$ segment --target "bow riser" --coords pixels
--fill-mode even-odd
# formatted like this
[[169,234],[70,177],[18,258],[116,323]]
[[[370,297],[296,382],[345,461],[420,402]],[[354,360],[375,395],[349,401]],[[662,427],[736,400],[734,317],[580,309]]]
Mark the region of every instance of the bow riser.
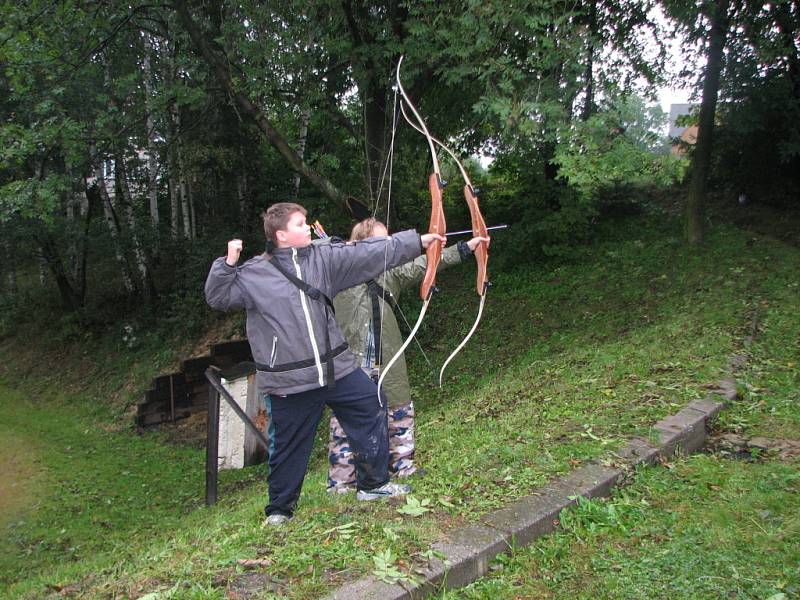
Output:
[[[489,237],[487,228],[479,206],[479,200],[471,185],[464,185],[464,196],[470,211],[472,226],[473,237]],[[482,242],[473,250],[477,265],[477,274],[476,287],[479,297],[484,294],[488,281],[487,264],[488,266],[488,243]]]
[[[429,224],[428,233],[433,233],[444,235],[446,231],[446,224],[443,206],[442,194],[443,186],[440,177],[435,173],[431,173],[429,180],[429,188],[431,199],[431,215]],[[424,278],[420,288],[420,296],[423,301],[427,299],[435,286],[436,274],[442,253],[442,245],[438,242],[432,242],[426,250],[427,264]]]

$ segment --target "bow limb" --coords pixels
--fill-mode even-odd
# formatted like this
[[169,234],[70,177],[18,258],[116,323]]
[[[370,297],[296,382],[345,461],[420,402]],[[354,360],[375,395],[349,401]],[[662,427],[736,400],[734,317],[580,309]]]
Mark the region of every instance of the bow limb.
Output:
[[[488,242],[480,242],[474,251],[477,267],[477,275],[476,286],[480,301],[479,308],[475,322],[466,336],[446,360],[441,368],[439,376],[439,387],[442,388],[444,371],[451,361],[467,343],[476,330],[481,319],[485,303],[487,291],[490,285],[488,278]],[[464,195],[470,211],[473,233],[474,237],[488,237],[488,233],[484,219],[480,210],[478,196],[468,179],[464,189]]]
[[[431,198],[431,213],[428,232],[443,235],[447,232],[442,200],[442,191],[445,184],[441,176],[440,168],[433,136],[429,132],[425,123],[403,87],[400,76],[400,69],[404,57],[400,56],[396,70],[396,82],[401,95],[416,119],[417,125],[413,124],[403,109],[403,114],[412,127],[426,137],[430,149],[433,166],[433,171],[429,177],[429,190]],[[426,271],[420,290],[420,297],[424,301],[429,298],[431,290],[435,290],[436,272],[441,258],[442,248],[438,243],[430,244],[426,251],[427,260]]]
[[403,354],[403,353],[416,334],[422,322],[430,302],[432,296],[432,292],[423,303],[421,311],[416,323],[405,341],[386,366],[382,370],[378,382],[378,394],[379,400],[382,406],[381,391],[383,382],[387,374],[391,368]]
[[[442,365],[439,375],[439,388],[443,386],[443,377],[446,367],[467,343],[477,328],[482,316],[486,297],[486,293],[490,285],[488,278],[488,242],[480,242],[474,251],[477,267],[477,275],[476,286],[480,301],[479,308],[475,322],[466,336]],[[464,187],[464,196],[469,208],[472,222],[473,237],[488,237],[488,233],[484,219],[480,210],[478,197],[469,181]]]
[[445,369],[451,361],[461,350],[468,342],[471,337],[476,330],[481,319],[485,303],[486,295],[485,293],[480,296],[479,308],[476,319],[472,327],[469,332],[462,341],[451,354],[443,364],[439,374],[439,387],[443,387],[443,377]]
[[[443,207],[441,179],[435,172],[429,176],[429,188],[431,199],[431,213],[428,232],[443,235],[447,232]],[[427,300],[435,289],[436,272],[441,259],[442,251],[442,244],[437,241],[433,241],[426,250],[426,272],[420,288],[420,296],[423,301]]]

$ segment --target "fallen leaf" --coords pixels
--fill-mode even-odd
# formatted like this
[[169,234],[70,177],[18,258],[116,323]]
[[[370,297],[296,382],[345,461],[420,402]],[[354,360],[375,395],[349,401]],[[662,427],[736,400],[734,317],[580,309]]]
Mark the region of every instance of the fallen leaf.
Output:
[[266,558],[264,559],[238,559],[237,562],[240,566],[251,569],[254,568],[270,566],[272,563],[271,559]]

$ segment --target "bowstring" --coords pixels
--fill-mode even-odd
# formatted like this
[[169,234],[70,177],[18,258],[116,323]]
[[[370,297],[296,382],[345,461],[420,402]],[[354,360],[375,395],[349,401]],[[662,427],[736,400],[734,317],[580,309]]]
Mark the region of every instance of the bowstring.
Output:
[[[383,192],[383,188],[386,181],[387,172],[393,168],[394,145],[397,122],[399,121],[399,116],[395,116],[397,101],[397,91],[395,88],[393,115],[393,123],[391,133],[391,138],[388,156],[379,179],[379,185],[376,200],[371,217],[375,218],[378,210]],[[391,202],[391,189],[392,177],[390,171],[389,176],[388,193],[387,203]],[[389,209],[387,205],[387,228],[388,226],[388,211]]]
[[[373,219],[377,213],[387,173],[388,171],[386,224],[389,229],[389,219],[391,212],[391,202],[393,178],[393,165],[396,133],[401,114],[398,108],[398,87],[394,86],[391,136],[388,159],[379,182],[378,199],[373,211]],[[387,303],[385,296],[387,292],[385,284],[385,275],[388,263],[388,245],[384,253],[384,260],[382,293],[380,310],[381,312],[380,339],[383,340],[384,317]],[[414,341],[428,366],[433,370],[433,365],[418,340],[414,336]],[[412,331],[412,327],[396,299],[395,305],[408,330]],[[380,355],[383,363],[383,354],[382,349],[377,349]]]
[[[397,90],[395,87],[393,103],[392,120],[391,138],[388,158],[379,188],[378,199],[380,198],[385,176],[388,170],[387,201],[386,216],[385,225],[388,232],[391,206],[393,175],[393,169],[394,149],[396,136],[397,124],[399,120],[399,115],[397,109]],[[379,336],[381,347],[383,344],[383,332],[384,328],[386,299],[385,296],[385,275],[387,271],[389,246],[386,244],[384,253],[383,280],[380,309],[380,327]],[[376,357],[380,357],[380,363],[379,368],[382,369],[384,360],[382,347],[376,349]],[[376,213],[377,211],[379,200],[375,207]]]

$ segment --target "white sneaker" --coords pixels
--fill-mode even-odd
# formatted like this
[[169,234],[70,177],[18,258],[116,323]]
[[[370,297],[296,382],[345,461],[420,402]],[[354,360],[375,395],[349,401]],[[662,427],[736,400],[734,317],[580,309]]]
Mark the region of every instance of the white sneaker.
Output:
[[354,491],[357,489],[353,486],[345,485],[339,486],[331,486],[326,488],[327,493],[332,495],[349,493]]
[[391,497],[403,496],[411,492],[411,486],[406,484],[398,484],[393,482],[389,482],[380,487],[369,490],[358,490],[356,497],[361,501],[369,501]]
[[262,527],[267,527],[283,525],[292,519],[293,517],[282,514],[276,513],[267,517],[262,524]]

